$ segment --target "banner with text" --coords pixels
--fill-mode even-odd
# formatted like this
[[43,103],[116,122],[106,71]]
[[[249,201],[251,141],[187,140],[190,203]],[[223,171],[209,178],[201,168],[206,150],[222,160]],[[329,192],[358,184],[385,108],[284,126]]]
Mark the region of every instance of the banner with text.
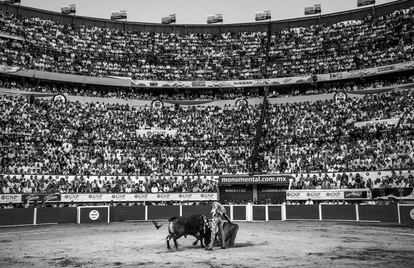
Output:
[[0,204],[18,203],[22,203],[22,195],[20,194],[0,194]]
[[220,176],[219,179],[219,185],[224,185],[247,184],[272,184],[282,186],[288,186],[289,184],[289,179],[293,178],[292,176],[286,175],[275,175],[270,174],[266,175],[236,175]]
[[177,130],[173,130],[157,129],[137,129],[136,131],[136,135],[139,137],[145,136],[149,137],[161,135],[164,136],[172,136],[172,137],[176,136],[177,132]]
[[305,201],[309,199],[314,200],[355,200],[368,199],[367,196],[368,189],[334,189],[330,190],[290,190],[286,191],[286,200],[298,200]]
[[61,194],[61,202],[123,202],[140,202],[163,201],[204,201],[217,200],[218,198],[217,193],[114,193],[110,194]]
[[[311,75],[304,75],[306,76],[289,77],[271,78],[267,79],[245,80],[214,81],[162,81],[140,80],[131,80],[132,86],[139,87],[176,88],[223,88],[246,87],[272,86],[305,83],[310,83],[313,81]],[[396,64],[353,71],[322,74],[317,75],[317,81],[328,81],[342,79],[356,78],[380,74],[414,69],[414,61],[399,63]]]
[[365,126],[369,124],[370,125],[384,125],[386,126],[391,125],[396,126],[398,123],[400,119],[398,118],[390,118],[388,119],[375,120],[367,121],[356,122],[355,121],[354,126],[360,128]]

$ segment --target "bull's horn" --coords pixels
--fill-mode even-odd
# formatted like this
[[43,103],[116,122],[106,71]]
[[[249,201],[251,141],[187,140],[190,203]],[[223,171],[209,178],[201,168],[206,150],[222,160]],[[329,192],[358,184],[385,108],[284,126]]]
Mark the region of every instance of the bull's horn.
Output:
[[164,224],[159,224],[155,221],[152,221],[152,222],[157,230]]

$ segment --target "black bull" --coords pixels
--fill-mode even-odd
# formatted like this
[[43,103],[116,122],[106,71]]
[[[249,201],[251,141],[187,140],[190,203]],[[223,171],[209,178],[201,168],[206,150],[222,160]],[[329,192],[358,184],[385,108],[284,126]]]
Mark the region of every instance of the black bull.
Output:
[[[204,247],[203,240],[205,237],[205,233],[207,228],[208,222],[206,216],[199,214],[201,215],[196,215],[177,217],[173,217],[168,220],[168,231],[169,233],[166,238],[167,248],[170,249],[170,245],[169,242],[172,237],[176,249],[178,248],[177,241],[180,237],[189,235],[194,236],[197,240],[193,244],[194,246],[198,243],[199,239],[201,243],[201,247]],[[158,230],[162,225],[158,225],[154,220],[153,223]]]
[[[167,248],[170,249],[170,245],[169,242],[172,237],[176,248],[178,248],[177,241],[180,237],[189,235],[194,236],[197,240],[193,243],[194,247],[200,239],[201,247],[204,247],[203,240],[204,239],[205,244],[208,245],[211,239],[211,230],[209,227],[208,220],[204,215],[200,214],[201,215],[197,215],[178,217],[173,217],[168,220],[168,229],[169,233],[166,238]],[[239,225],[231,223],[225,222],[224,221],[223,228],[225,236],[225,241],[226,247],[234,246],[235,241],[239,227]],[[217,236],[215,239],[214,246],[221,246],[221,241]],[[160,225],[153,221],[154,226],[158,229],[164,224]]]

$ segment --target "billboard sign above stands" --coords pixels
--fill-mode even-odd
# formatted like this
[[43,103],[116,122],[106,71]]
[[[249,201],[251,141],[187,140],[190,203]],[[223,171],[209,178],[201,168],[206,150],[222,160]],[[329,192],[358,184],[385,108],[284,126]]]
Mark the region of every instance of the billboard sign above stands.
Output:
[[289,184],[289,180],[294,178],[292,176],[288,175],[271,174],[267,174],[265,175],[225,175],[219,176],[219,185],[226,185],[249,184],[269,184],[281,186],[288,186]]

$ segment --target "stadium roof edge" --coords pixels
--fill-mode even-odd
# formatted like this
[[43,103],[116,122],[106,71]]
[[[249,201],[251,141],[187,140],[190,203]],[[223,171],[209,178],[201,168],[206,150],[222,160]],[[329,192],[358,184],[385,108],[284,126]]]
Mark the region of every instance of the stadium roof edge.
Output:
[[[101,26],[120,29],[156,32],[180,32],[185,33],[190,32],[209,33],[231,32],[254,31],[267,31],[269,25],[269,21],[222,24],[167,24],[144,22],[120,21],[115,21],[108,19],[98,18],[83,16],[65,15],[58,12],[23,6],[11,5],[0,3],[0,9],[8,11],[18,17],[37,17],[54,20],[64,24],[77,24],[91,26]],[[408,8],[414,5],[412,0],[398,0],[392,2],[376,5],[375,8],[371,6],[355,9],[320,15],[318,15],[271,21],[272,32],[276,32],[286,28],[306,27],[315,24],[324,23],[330,25],[342,21],[354,19],[361,19],[370,14],[376,16],[382,16],[398,9]]]

